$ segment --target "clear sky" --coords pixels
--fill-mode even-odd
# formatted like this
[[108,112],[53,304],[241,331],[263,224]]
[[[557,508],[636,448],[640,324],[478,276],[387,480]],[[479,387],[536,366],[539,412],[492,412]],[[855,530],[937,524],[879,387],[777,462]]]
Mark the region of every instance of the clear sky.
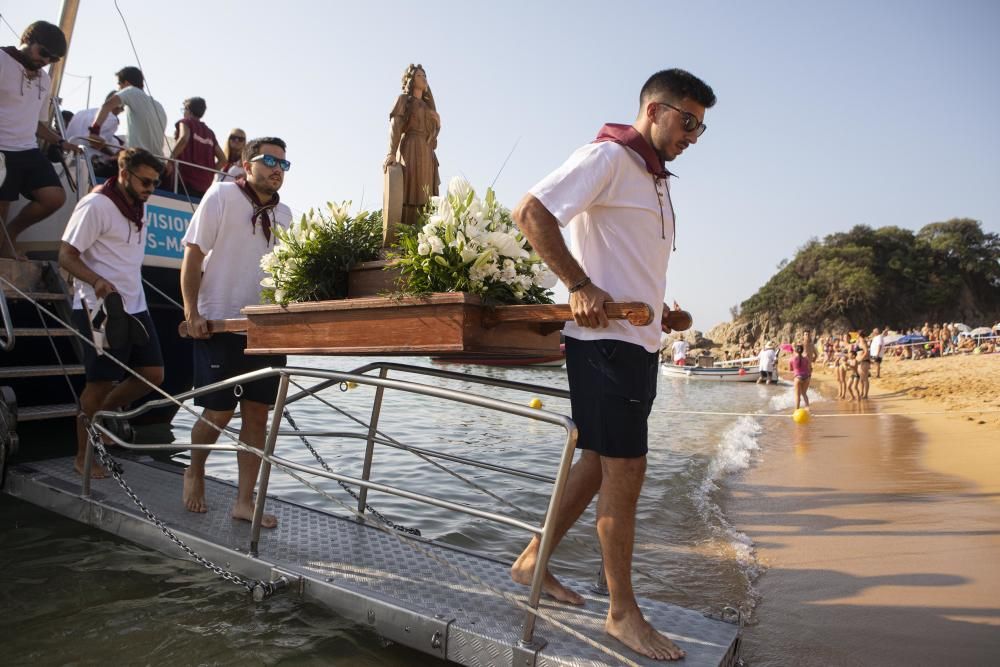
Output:
[[[751,296],[807,240],[863,224],[917,229],[928,223],[961,216],[981,220],[988,231],[1000,232],[1000,5],[996,0],[792,2],[421,2],[258,2],[120,0],[153,95],[165,106],[172,126],[186,97],[203,96],[209,105],[205,120],[222,139],[234,125],[251,134],[285,137],[293,166],[281,195],[297,212],[333,199],[380,208],[389,114],[407,63],[423,63],[443,121],[438,153],[442,180],[461,173],[481,191],[494,180],[507,154],[518,144],[495,186],[500,200],[512,208],[524,192],[609,121],[631,123],[636,116],[639,89],[651,73],[670,66],[688,69],[713,86],[719,103],[706,114],[707,133],[669,167],[680,177],[672,184],[678,221],[678,250],[670,262],[667,297],[691,311],[702,331],[729,317],[729,308]],[[92,106],[115,86],[114,71],[137,62],[111,0],[82,0],[66,72],[92,78]],[[58,22],[58,0],[2,0],[0,11],[18,33],[34,19]],[[68,110],[85,108],[87,80],[68,76],[62,92]],[[0,26],[4,44],[17,41],[6,26]]]

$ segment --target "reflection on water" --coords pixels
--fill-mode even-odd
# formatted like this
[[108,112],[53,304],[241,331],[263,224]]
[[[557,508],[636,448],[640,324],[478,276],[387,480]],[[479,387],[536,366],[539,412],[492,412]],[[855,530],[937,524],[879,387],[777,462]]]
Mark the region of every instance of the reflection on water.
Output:
[[[0,617],[0,645],[20,663],[79,664],[106,661],[108,649],[134,664],[429,664],[435,661],[399,647],[384,648],[374,636],[311,605],[280,597],[261,605],[250,604],[240,590],[191,563],[147,551],[5,497],[0,502],[0,565],[5,573],[2,592],[5,614]],[[638,594],[717,614],[724,606],[752,606],[753,546],[730,526],[719,504],[727,476],[747,468],[758,446],[760,427],[755,419],[682,414],[675,411],[761,412],[773,409],[772,402],[786,387],[663,380],[651,417],[648,471],[638,513],[635,579]],[[401,443],[553,476],[565,432],[548,424],[402,392],[387,392],[378,426],[383,435]],[[402,486],[515,517],[538,521],[547,506],[549,485],[448,462],[441,463],[492,492],[501,502],[408,452],[378,446],[372,476],[375,481]],[[344,433],[366,434],[374,389],[363,385],[343,392],[337,386],[321,393],[331,406],[311,399],[290,407],[301,430],[338,430],[340,437],[309,437],[332,469],[360,476],[365,441]],[[392,520],[421,529],[424,535],[510,561],[519,553],[528,536],[517,530],[373,492],[368,501]],[[600,563],[590,508],[554,556],[556,573],[591,582]],[[559,388],[567,386],[564,369],[523,369],[459,366],[448,369]],[[276,469],[271,476],[271,493],[340,513],[346,512]],[[478,386],[466,381],[422,380],[392,372],[391,378],[428,382],[526,406],[535,394]],[[368,362],[364,359],[292,358],[294,365],[349,370]],[[209,475],[235,480],[235,462],[229,453],[214,452],[208,462]],[[278,454],[301,463],[315,463],[296,438],[281,438]],[[351,507],[355,503],[335,482],[315,478],[316,484]],[[546,410],[568,414],[568,400],[541,395]],[[182,412],[174,423],[179,439],[185,440],[192,421]],[[428,366],[427,359],[409,359],[405,362]]]

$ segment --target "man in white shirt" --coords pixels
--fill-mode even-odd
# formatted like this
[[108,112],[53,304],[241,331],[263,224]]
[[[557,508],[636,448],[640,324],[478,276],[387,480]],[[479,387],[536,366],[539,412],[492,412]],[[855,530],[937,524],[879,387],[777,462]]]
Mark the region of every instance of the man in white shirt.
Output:
[[888,331],[888,328],[881,332],[877,327],[872,330],[872,337],[869,351],[871,360],[875,365],[876,372],[875,377],[880,379],[880,374],[881,364],[885,347],[885,335]]
[[[242,154],[247,178],[213,184],[202,198],[183,240],[185,250],[181,270],[181,287],[187,324],[194,343],[194,385],[200,387],[264,368],[285,366],[284,355],[245,355],[246,335],[223,333],[209,335],[207,320],[240,317],[243,306],[260,304],[261,281],[265,276],[260,264],[261,258],[273,249],[275,224],[287,229],[291,222],[291,210],[279,201],[278,193],[290,164],[285,158],[285,142],[270,136],[249,141]],[[241,385],[243,390],[238,399],[232,388],[196,397],[195,404],[205,409],[191,432],[192,444],[214,444],[232,417],[238,401],[241,414],[240,441],[253,448],[263,449],[269,409],[277,394],[278,377],[272,377]],[[237,498],[232,510],[233,518],[251,522],[254,509],[254,494],[261,458],[242,451],[238,455],[239,478]],[[190,512],[206,512],[204,477],[208,450],[194,449],[184,478],[183,503]],[[277,518],[265,513],[261,524],[268,529],[277,526]]]
[[[76,150],[48,126],[51,90],[51,78],[43,68],[58,61],[65,55],[67,46],[65,36],[57,26],[43,21],[37,21],[26,28],[20,39],[20,48],[9,46],[0,49],[0,146],[7,174],[0,185],[0,223],[6,226],[0,230],[0,257],[23,258],[16,250],[15,240],[28,227],[44,219],[60,208],[65,203],[65,193],[53,166],[38,147],[38,138],[64,150]],[[10,205],[22,196],[31,201],[11,219],[7,219]]]
[[769,382],[777,384],[776,361],[777,356],[774,341],[768,341],[758,356],[759,368],[759,376],[756,382],[758,384],[768,384]]
[[686,365],[688,349],[689,349],[688,343],[683,339],[679,339],[672,344],[672,357],[674,365],[682,366]]
[[[680,659],[686,653],[651,625],[637,605],[631,582],[636,506],[645,474],[648,433],[647,422],[656,391],[661,330],[669,332],[664,315],[667,264],[675,236],[675,219],[664,162],[674,160],[705,131],[704,112],[716,102],[711,88],[688,72],[674,69],[655,73],[641,89],[639,114],[632,125],[605,124],[594,143],[581,147],[557,170],[538,183],[520,203],[512,216],[534,249],[568,288],[574,319],[564,329],[573,421],[578,425],[580,457],[572,469],[555,521],[557,544],[598,493],[597,526],[611,599],[604,630],[633,650],[654,659]],[[605,301],[642,301],[654,305],[655,321],[644,328],[606,319]],[[540,541],[536,536],[510,569],[515,582],[529,584],[539,558]],[[543,590],[559,601],[583,605],[583,598],[545,571]],[[565,225],[570,227],[573,252],[567,248],[559,230]]]
[[118,107],[125,107],[127,128],[126,143],[128,147],[141,147],[161,158],[167,154],[164,149],[167,118],[163,106],[144,91],[144,75],[137,67],[128,66],[116,73],[119,88],[116,94],[108,98],[102,106],[88,131],[95,139],[99,137],[103,121]]
[[[146,242],[146,227],[143,223],[145,204],[156,185],[163,170],[163,164],[148,152],[141,149],[130,149],[119,156],[119,171],[115,179],[110,179],[79,201],[65,229],[59,252],[59,265],[74,277],[73,321],[80,332],[89,338],[92,334],[93,313],[102,301],[107,305],[107,330],[110,346],[100,353],[87,343],[83,344],[86,385],[80,396],[81,410],[88,420],[98,410],[114,410],[128,405],[148,393],[150,385],[158,386],[163,380],[163,362],[156,331],[148,310],[142,285],[141,269]],[[148,337],[144,340],[131,335],[120,341],[111,336],[112,317],[127,319],[126,313],[138,320]],[[87,439],[84,419],[78,422],[78,447],[74,469],[82,475]],[[122,382],[125,371],[108,357],[113,357],[133,369],[140,377],[130,376]],[[104,469],[95,461],[91,473],[94,477],[106,477]],[[125,311],[116,313],[112,305]]]
[[[119,116],[124,110],[123,106],[114,107],[100,126],[99,135],[100,142],[95,142],[95,147],[85,148],[84,155],[93,163],[96,176],[103,178],[109,177],[115,174],[117,166],[117,155],[122,147],[116,135],[119,127]],[[77,112],[66,127],[66,135],[69,140],[78,142],[85,141],[90,137],[89,128],[93,125],[100,110],[100,106]],[[116,94],[113,90],[106,96],[106,101]]]

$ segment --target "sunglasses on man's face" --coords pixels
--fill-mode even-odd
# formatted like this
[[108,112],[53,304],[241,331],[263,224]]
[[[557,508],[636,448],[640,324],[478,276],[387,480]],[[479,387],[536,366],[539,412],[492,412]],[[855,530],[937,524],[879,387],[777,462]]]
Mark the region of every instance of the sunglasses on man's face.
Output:
[[279,159],[273,156],[265,154],[261,154],[251,159],[250,162],[262,162],[267,167],[272,168],[280,166],[281,170],[285,172],[289,171],[291,166],[290,161],[283,159]]
[[61,56],[57,56],[52,53],[46,48],[44,46],[38,45],[38,49],[39,55],[43,58],[47,60],[51,63],[57,63],[61,58]]
[[159,178],[151,178],[143,177],[139,175],[133,171],[128,171],[132,176],[139,180],[143,187],[147,188],[151,187],[155,188],[159,186],[161,182]]
[[670,104],[661,102],[657,102],[657,104],[667,107],[678,112],[682,117],[683,128],[685,132],[694,133],[696,137],[700,137],[707,130],[707,126],[703,123],[694,115],[684,110]]

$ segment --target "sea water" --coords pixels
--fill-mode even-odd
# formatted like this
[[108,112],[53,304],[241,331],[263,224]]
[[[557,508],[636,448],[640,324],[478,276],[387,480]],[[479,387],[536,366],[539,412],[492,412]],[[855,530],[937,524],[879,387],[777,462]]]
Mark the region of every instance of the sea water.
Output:
[[[4,573],[1,589],[0,640],[5,664],[298,664],[389,665],[436,664],[435,660],[405,648],[392,645],[317,606],[284,595],[255,605],[238,589],[193,562],[175,559],[131,544],[5,496],[0,497],[0,567]],[[793,403],[790,386],[661,379],[650,421],[648,467],[637,515],[634,577],[637,594],[713,614],[732,606],[751,617],[758,597],[752,584],[760,572],[751,541],[731,525],[726,514],[726,482],[766,453],[765,428],[771,414],[789,412]],[[403,392],[386,392],[379,431],[398,442],[554,477],[564,431],[543,423]],[[534,522],[546,511],[550,485],[440,460],[445,471],[408,452],[378,446],[371,479]],[[421,529],[422,535],[512,562],[527,541],[526,533],[477,518],[372,492],[368,502],[395,522]],[[289,407],[300,429],[364,432],[370,414],[374,388],[332,387],[321,394],[326,403],[310,399]],[[562,542],[551,564],[556,574],[590,584],[601,567],[592,506]],[[469,391],[521,405],[540,397],[544,409],[569,415],[569,401],[534,393],[479,386],[471,382],[425,379],[394,373],[389,376]],[[555,388],[566,388],[565,369],[446,366],[452,370]],[[363,439],[309,438],[332,469],[359,477],[363,458]],[[270,493],[346,515],[344,507],[275,469],[271,475]],[[292,357],[289,364],[348,371],[367,363],[369,359]],[[216,451],[209,459],[208,475],[236,480],[234,455]],[[312,456],[294,437],[280,440],[278,455],[303,463],[316,464]],[[332,498],[352,508],[357,504],[334,482],[315,477],[310,480]],[[187,439],[192,419],[183,409],[173,423],[179,440]],[[398,361],[426,367],[433,365],[425,357]]]

